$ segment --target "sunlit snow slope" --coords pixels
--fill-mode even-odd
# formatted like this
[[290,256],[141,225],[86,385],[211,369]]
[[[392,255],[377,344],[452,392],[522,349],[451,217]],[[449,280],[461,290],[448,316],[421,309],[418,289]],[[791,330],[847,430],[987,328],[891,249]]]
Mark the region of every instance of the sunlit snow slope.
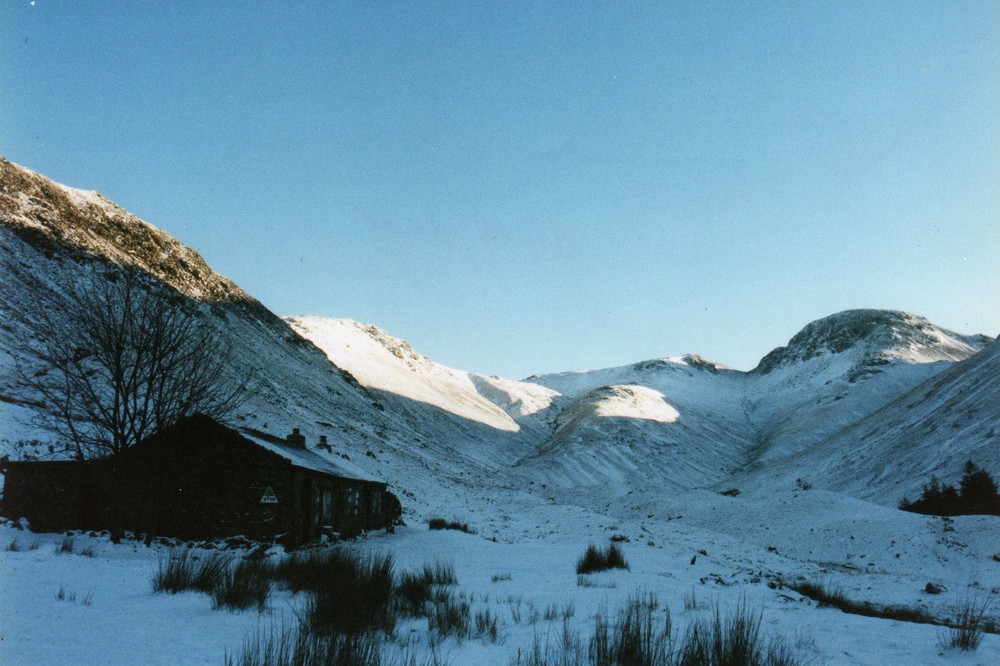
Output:
[[289,317],[288,321],[293,328],[324,351],[330,360],[352,373],[362,385],[427,404],[500,430],[519,431],[524,422],[536,417],[550,407],[555,392],[533,384],[477,375],[453,369],[433,362],[418,353],[406,342],[390,335],[376,326],[347,320],[315,317]]
[[601,487],[609,483],[629,485],[652,479],[668,488],[688,487],[716,482],[742,465],[751,431],[742,409],[742,374],[691,355],[589,372],[562,373],[528,378],[533,382],[559,392],[563,397],[554,432],[537,453],[519,462],[518,471],[543,482],[565,488],[584,485]]
[[769,353],[748,376],[746,408],[756,430],[752,463],[769,462],[797,452],[845,428],[958,361],[968,358],[984,347],[990,339],[984,336],[964,336],[933,325],[924,318],[901,312],[882,310],[853,310],[836,314],[808,324],[784,346]]

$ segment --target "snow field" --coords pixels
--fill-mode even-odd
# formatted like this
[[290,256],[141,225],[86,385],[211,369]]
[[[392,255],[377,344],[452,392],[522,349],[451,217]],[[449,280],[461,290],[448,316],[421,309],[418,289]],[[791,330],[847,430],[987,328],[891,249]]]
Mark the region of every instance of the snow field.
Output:
[[[451,592],[470,603],[472,614],[486,609],[497,618],[499,641],[447,638],[436,647],[449,664],[507,664],[520,649],[529,649],[536,637],[557,641],[564,617],[585,641],[593,632],[593,617],[604,608],[613,614],[636,593],[652,593],[670,611],[677,636],[697,617],[710,617],[717,603],[724,615],[741,603],[761,613],[764,632],[782,636],[803,659],[832,664],[1000,664],[1000,636],[987,635],[976,653],[941,648],[941,627],[855,616],[820,607],[788,588],[768,586],[778,579],[799,577],[841,588],[852,599],[920,606],[937,615],[949,615],[970,591],[991,597],[990,586],[1000,586],[1000,565],[984,555],[995,542],[983,517],[955,518],[952,532],[943,533],[940,519],[904,515],[856,500],[851,526],[841,498],[816,494],[809,502],[832,504],[828,521],[816,506],[811,510],[819,519],[806,539],[792,503],[779,504],[756,524],[748,516],[762,512],[762,502],[751,493],[730,498],[707,492],[683,500],[687,506],[683,517],[652,521],[599,515],[566,505],[543,505],[512,520],[521,535],[508,542],[455,531],[431,531],[418,522],[390,533],[372,533],[346,547],[394,555],[397,574],[439,562],[454,566],[458,583]],[[127,542],[116,546],[100,537],[75,536],[74,551],[93,550],[94,555],[56,554],[62,535],[28,533],[8,526],[0,527],[0,633],[0,663],[7,664],[221,664],[225,652],[236,654],[248,634],[292,625],[305,597],[275,590],[266,613],[213,611],[210,597],[201,593],[154,594],[149,579],[169,549]],[[574,565],[589,544],[604,545],[614,533],[630,538],[620,544],[631,569],[587,575],[588,586],[580,587]],[[846,542],[868,552],[888,537],[906,556],[878,555],[888,566],[858,565],[840,549]],[[427,619],[400,619],[394,642],[426,655]],[[932,596],[921,592],[927,577],[945,585],[945,594]],[[37,542],[35,550],[7,551],[14,538],[23,549]],[[56,599],[60,588],[77,596],[75,601]],[[965,545],[960,548],[938,543],[943,535]],[[90,606],[81,602],[92,591]]]

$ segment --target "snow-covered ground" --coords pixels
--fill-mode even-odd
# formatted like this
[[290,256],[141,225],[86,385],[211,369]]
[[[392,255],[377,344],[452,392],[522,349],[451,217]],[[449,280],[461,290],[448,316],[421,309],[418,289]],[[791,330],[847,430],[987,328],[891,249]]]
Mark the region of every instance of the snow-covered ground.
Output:
[[[709,617],[716,604],[725,612],[743,602],[762,613],[764,631],[783,637],[802,659],[831,664],[1000,664],[1000,636],[987,635],[976,652],[966,653],[943,647],[941,627],[850,615],[820,607],[776,581],[803,578],[840,588],[852,599],[923,608],[938,617],[952,616],[962,600],[974,595],[990,599],[994,616],[1000,608],[1000,564],[989,558],[997,544],[996,518],[965,517],[944,524],[941,519],[905,514],[815,490],[726,496],[701,491],[676,500],[676,515],[666,502],[661,517],[604,515],[569,505],[531,505],[513,499],[505,520],[472,523],[481,534],[429,530],[421,523],[399,528],[392,534],[372,533],[346,546],[370,552],[393,553],[398,572],[438,561],[454,565],[458,586],[475,610],[488,609],[499,619],[499,639],[443,640],[437,650],[449,664],[504,664],[533,643],[535,636],[557,638],[564,613],[584,639],[593,631],[593,618],[602,608],[615,609],[638,592],[655,594],[663,607],[670,608],[677,635],[696,617]],[[222,664],[224,653],[237,653],[247,635],[294,623],[303,598],[276,590],[265,613],[214,610],[209,596],[192,592],[175,595],[152,593],[151,577],[168,548],[127,542],[116,546],[103,537],[74,536],[74,554],[56,554],[63,535],[29,533],[8,525],[0,527],[0,664]],[[592,574],[593,587],[579,587],[574,564],[589,543],[604,544],[616,533],[630,539],[620,544],[631,569]],[[426,656],[427,620],[401,621],[392,644],[410,643],[410,652]],[[944,586],[944,593],[932,596],[923,591],[927,581]],[[480,506],[473,515],[492,515],[496,508]],[[486,535],[496,530],[509,538],[493,540]],[[7,550],[15,539],[23,551]]]

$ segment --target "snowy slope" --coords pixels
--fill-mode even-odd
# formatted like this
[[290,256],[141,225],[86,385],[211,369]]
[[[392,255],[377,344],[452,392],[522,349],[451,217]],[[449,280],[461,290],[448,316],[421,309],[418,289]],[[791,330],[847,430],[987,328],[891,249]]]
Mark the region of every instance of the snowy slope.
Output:
[[924,318],[901,312],[882,310],[853,310],[839,313],[808,324],[784,346],[769,353],[748,376],[746,408],[757,429],[751,463],[763,464],[794,453],[845,428],[958,361],[972,356],[990,341],[984,336],[963,336],[931,324]]
[[562,396],[555,432],[536,453],[519,462],[518,471],[535,480],[563,488],[583,486],[630,485],[647,479],[671,488],[709,484],[718,481],[744,462],[745,449],[750,433],[742,408],[741,374],[691,355],[643,362],[632,365],[601,370],[531,377],[527,380],[560,392]]
[[[408,497],[440,497],[443,504],[453,504],[456,488],[490,486],[498,468],[515,455],[506,449],[506,440],[518,434],[449,413],[437,407],[361,386],[349,372],[331,362],[324,353],[230,281],[211,270],[195,252],[98,195],[67,188],[19,166],[0,159],[0,345],[0,452],[18,457],[27,453],[48,455],[47,434],[31,428],[32,413],[40,407],[19,381],[18,364],[28,373],[34,371],[19,347],[36,335],[29,317],[14,316],[40,306],[56,313],[65,306],[67,287],[85,285],[115,271],[121,262],[142,268],[177,290],[207,323],[219,329],[222,343],[231,347],[241,369],[251,367],[258,383],[256,394],[235,416],[235,423],[282,435],[297,426],[313,443],[324,433],[336,449],[333,455],[346,456],[370,475],[387,480],[402,497],[407,510],[429,511],[433,508],[415,509]],[[43,445],[24,450],[16,442],[37,437]],[[496,420],[507,418],[499,407],[492,411]]]
[[[536,452],[519,463],[518,470],[541,482],[563,488],[592,487],[620,494],[643,484],[670,490],[726,484],[731,476],[764,471],[847,428],[918,385],[978,351],[990,340],[984,336],[963,336],[935,326],[923,318],[896,311],[856,310],[839,313],[808,324],[787,345],[769,353],[755,370],[745,374],[690,355],[589,372],[562,373],[528,378],[561,394],[555,432]],[[906,468],[900,468],[878,488],[865,487],[886,501],[887,484],[901,483]],[[831,459],[839,452],[825,449]]]
[[[31,398],[19,392],[14,363],[30,363],[19,354],[20,342],[35,335],[31,328],[30,313],[39,306],[57,312],[63,307],[67,286],[81,286],[115,272],[117,265],[125,264],[144,269],[185,296],[207,324],[214,326],[242,364],[253,366],[260,384],[258,394],[239,416],[248,425],[260,425],[279,415],[297,416],[289,408],[288,395],[300,394],[324,401],[341,401],[346,412],[374,412],[369,399],[351,377],[328,362],[319,350],[289,329],[287,325],[227,279],[212,271],[194,251],[185,247],[164,232],[139,220],[95,193],[88,193],[58,185],[31,171],[0,160],[0,271],[4,286],[0,299],[0,311],[6,324],[0,332],[4,374],[0,381],[0,394],[8,396],[8,404],[23,404]],[[354,430],[371,429],[357,421],[341,421],[342,427]]]
[[288,321],[297,332],[317,345],[331,361],[349,371],[363,386],[393,393],[411,400],[428,404],[462,417],[482,423],[496,429],[517,432],[521,427],[520,422],[549,408],[555,392],[533,384],[485,377],[453,369],[433,362],[418,353],[407,343],[370,324],[363,324],[349,320],[314,317],[288,317]]
[[993,342],[982,352],[936,375],[868,416],[785,462],[789,474],[808,475],[818,485],[856,496],[891,504],[906,496],[913,499],[933,474],[945,482],[956,483],[965,460],[972,459],[988,470],[1000,470],[1000,342]]

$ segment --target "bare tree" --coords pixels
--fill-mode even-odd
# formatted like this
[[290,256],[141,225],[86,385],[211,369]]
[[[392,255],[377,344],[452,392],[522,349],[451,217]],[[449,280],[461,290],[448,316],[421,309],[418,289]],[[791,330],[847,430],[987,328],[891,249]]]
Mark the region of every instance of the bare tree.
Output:
[[234,359],[192,301],[131,268],[94,281],[88,288],[72,290],[63,308],[35,308],[27,322],[36,337],[26,348],[38,371],[21,373],[26,384],[36,392],[46,408],[39,411],[38,425],[63,439],[78,459],[116,455],[161,428],[198,411],[223,421],[250,396],[249,373],[233,372]]

